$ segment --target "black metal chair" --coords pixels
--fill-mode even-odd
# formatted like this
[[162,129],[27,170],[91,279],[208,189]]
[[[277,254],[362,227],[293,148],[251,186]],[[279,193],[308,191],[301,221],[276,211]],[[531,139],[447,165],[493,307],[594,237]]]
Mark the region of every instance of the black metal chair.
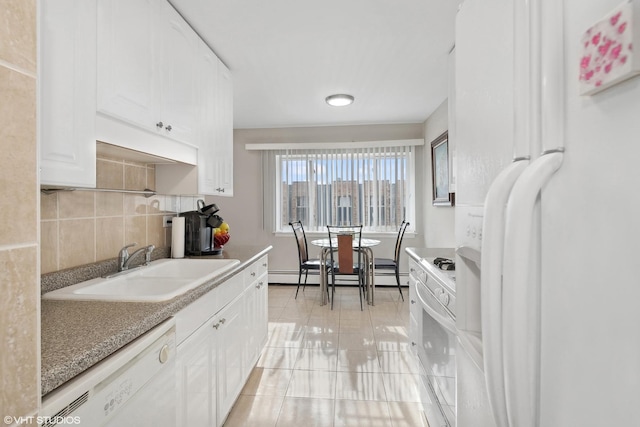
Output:
[[319,274],[320,272],[321,260],[316,258],[312,259],[309,259],[308,254],[308,247],[305,232],[301,221],[289,222],[289,224],[293,230],[297,245],[299,260],[299,272],[298,285],[296,291],[295,298],[297,299],[299,288],[301,284],[302,273],[305,272],[305,279],[303,287],[303,293],[306,286],[309,271],[313,274]]
[[387,258],[374,258],[374,267],[377,276],[379,270],[392,270],[392,272],[382,273],[382,275],[395,275],[397,284],[402,300],[404,301],[403,293],[402,293],[399,274],[401,249],[402,242],[406,228],[411,224],[407,221],[403,220],[400,226],[397,237],[395,248],[394,257],[393,259]]
[[362,225],[356,226],[327,226],[330,245],[329,251],[332,269],[330,268],[332,292],[331,293],[331,310],[334,306],[336,276],[354,276],[357,278],[361,308],[363,311],[363,298],[365,295],[365,273],[366,267],[361,246],[362,236]]

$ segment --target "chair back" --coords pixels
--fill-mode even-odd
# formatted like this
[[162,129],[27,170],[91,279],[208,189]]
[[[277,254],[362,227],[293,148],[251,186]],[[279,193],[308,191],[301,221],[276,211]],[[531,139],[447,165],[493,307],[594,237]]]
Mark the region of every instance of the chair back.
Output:
[[308,249],[306,237],[303,226],[301,221],[289,222],[289,225],[292,227],[298,250],[299,259],[299,263],[302,264],[308,261]]
[[401,248],[402,242],[406,228],[411,224],[405,220],[403,220],[400,226],[396,242],[394,256],[394,260],[398,266],[399,262],[401,253]]
[[330,246],[330,253],[332,264],[335,265],[335,258],[334,253],[337,252],[338,264],[338,271],[342,274],[354,274],[354,253],[358,254],[356,266],[360,267],[362,254],[361,250],[362,230],[363,225],[355,226],[332,226],[328,225],[327,227]]

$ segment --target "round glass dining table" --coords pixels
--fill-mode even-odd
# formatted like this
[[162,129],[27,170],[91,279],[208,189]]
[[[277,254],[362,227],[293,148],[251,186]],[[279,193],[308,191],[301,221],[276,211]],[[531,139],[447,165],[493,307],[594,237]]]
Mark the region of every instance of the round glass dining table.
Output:
[[[375,276],[373,247],[378,245],[382,242],[376,239],[362,238],[360,241],[360,247],[365,258],[366,272],[365,276],[367,291],[367,303],[374,306],[374,276]],[[331,240],[327,237],[322,239],[316,239],[309,242],[313,245],[321,248],[321,265],[326,265],[329,260],[329,253],[331,247],[337,248],[337,237]],[[320,268],[320,283],[321,305],[328,304],[328,277],[326,269]],[[354,239],[353,244],[354,248],[358,248],[358,242]]]

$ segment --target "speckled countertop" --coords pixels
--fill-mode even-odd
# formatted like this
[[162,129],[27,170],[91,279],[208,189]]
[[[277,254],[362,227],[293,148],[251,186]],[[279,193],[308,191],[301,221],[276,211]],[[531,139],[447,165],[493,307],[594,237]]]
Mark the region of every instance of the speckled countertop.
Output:
[[238,267],[184,294],[166,302],[155,303],[41,300],[41,379],[42,395],[46,394],[95,364],[173,315],[189,304],[216,287],[227,279],[243,270],[250,264],[270,251],[272,246],[247,246],[239,247],[231,246],[220,255],[202,258],[218,258],[239,259],[240,263]]
[[455,249],[451,248],[420,248],[410,247],[405,249],[407,254],[419,262],[423,259],[429,259],[431,258],[442,257],[451,259],[455,259]]

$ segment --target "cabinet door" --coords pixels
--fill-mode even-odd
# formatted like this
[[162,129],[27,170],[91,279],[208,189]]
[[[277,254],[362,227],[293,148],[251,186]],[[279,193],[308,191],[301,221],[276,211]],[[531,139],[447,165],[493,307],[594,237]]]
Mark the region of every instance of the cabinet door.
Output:
[[168,2],[163,2],[161,24],[160,65],[159,69],[161,80],[161,113],[160,118],[164,127],[159,131],[164,135],[183,142],[196,144],[195,131],[196,120],[195,85],[196,74],[195,65],[197,35]]
[[266,273],[257,280],[258,287],[257,310],[257,318],[254,330],[257,335],[256,343],[258,347],[256,356],[258,356],[266,344],[268,336],[268,274]]
[[410,308],[409,339],[411,347],[411,351],[415,354],[417,354],[417,344],[421,338],[422,334],[421,328],[422,320],[422,307],[416,294],[416,287],[418,282],[417,275],[417,264],[411,260],[410,263],[410,269],[411,273],[409,277],[409,298]]
[[245,358],[244,363],[245,371],[249,372],[253,367],[267,339],[268,321],[268,294],[267,274],[261,276],[252,283],[247,288],[245,296],[246,300],[245,307],[246,328],[245,333]]
[[159,62],[157,56],[159,31],[160,7],[160,0],[129,0],[125,2],[118,0],[98,0],[98,41],[97,76],[98,80],[97,101],[97,111],[155,132],[157,129],[156,124],[160,121],[159,110],[160,97]]
[[216,175],[217,181],[215,187],[215,194],[221,196],[225,196],[229,197],[233,196],[233,89],[231,73],[225,65],[219,61],[218,68],[218,95],[216,99],[216,110],[215,119],[216,123],[215,162]]
[[95,97],[96,83],[94,68],[96,56],[96,5],[95,0],[60,0],[54,2],[46,1],[40,3],[40,27],[39,72],[40,112],[39,117],[41,184],[60,186],[96,187]]
[[245,330],[244,355],[243,366],[245,370],[251,369],[252,360],[253,360],[256,354],[258,346],[257,343],[257,334],[253,327],[256,323],[258,315],[258,302],[259,286],[256,280],[250,284],[245,292],[244,316],[246,320],[245,325]]
[[255,329],[258,336],[257,342],[259,347],[258,352],[261,352],[267,341],[268,335],[268,256],[263,256],[257,263],[257,270],[259,277],[257,281],[259,286],[258,311],[257,321],[255,325]]
[[200,74],[198,80],[199,114],[198,161],[198,194],[214,195],[217,182],[217,170],[215,160],[217,155],[215,118],[218,93],[218,59],[205,43],[200,40],[198,50],[198,69]]
[[217,350],[215,345],[216,335],[214,327],[215,323],[211,318],[199,328],[178,347],[177,360],[177,378],[178,426],[187,427],[197,426],[208,427],[216,425],[216,408],[217,400],[216,396],[217,378]]
[[218,425],[222,425],[244,384],[245,374],[243,367],[245,341],[243,307],[245,299],[243,294],[214,317],[222,324],[217,332],[218,366]]

